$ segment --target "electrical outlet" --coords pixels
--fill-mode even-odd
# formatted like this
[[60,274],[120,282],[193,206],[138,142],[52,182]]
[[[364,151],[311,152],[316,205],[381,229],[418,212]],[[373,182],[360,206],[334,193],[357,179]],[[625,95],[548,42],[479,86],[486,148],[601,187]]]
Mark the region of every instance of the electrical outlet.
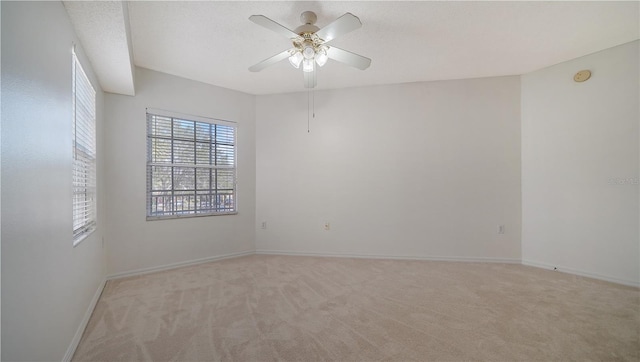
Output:
[[327,220],[324,224],[324,230],[328,231],[329,229],[330,231],[330,224]]
[[498,225],[498,234],[504,234],[505,232],[505,226],[503,225]]
[[264,220],[261,224],[261,229],[266,230],[267,228],[267,222],[265,221]]

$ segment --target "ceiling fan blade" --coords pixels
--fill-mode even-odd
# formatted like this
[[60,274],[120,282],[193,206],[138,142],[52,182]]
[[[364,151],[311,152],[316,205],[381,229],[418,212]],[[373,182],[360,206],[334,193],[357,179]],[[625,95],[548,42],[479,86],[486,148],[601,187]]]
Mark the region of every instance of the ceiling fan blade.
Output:
[[315,33],[320,39],[324,40],[324,42],[328,42],[341,35],[345,34],[361,27],[362,23],[360,22],[359,18],[350,13],[346,13],[338,18]]
[[313,88],[315,87],[317,83],[316,70],[315,65],[313,71],[309,72],[304,72],[303,70],[304,78],[304,84],[305,88]]
[[295,39],[299,37],[299,35],[295,33],[291,30],[276,22],[262,15],[253,15],[249,17],[249,20],[268,29],[273,31],[286,37],[291,39]]
[[290,50],[286,50],[282,52],[264,60],[250,67],[249,70],[252,72],[257,72],[267,67],[287,58],[291,55]]
[[327,50],[327,56],[331,59],[341,62],[359,69],[364,70],[368,68],[371,63],[371,59],[365,57],[342,49],[336,47],[330,46]]

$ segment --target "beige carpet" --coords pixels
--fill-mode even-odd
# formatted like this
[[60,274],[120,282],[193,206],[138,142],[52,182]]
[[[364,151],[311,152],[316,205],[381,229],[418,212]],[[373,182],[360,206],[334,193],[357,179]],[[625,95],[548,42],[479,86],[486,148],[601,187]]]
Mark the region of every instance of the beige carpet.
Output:
[[525,266],[485,263],[464,263],[254,255],[140,276],[109,281],[90,321],[74,357],[74,361],[165,360],[188,361],[266,361],[279,360],[302,361],[338,360],[343,361],[460,361],[464,360],[497,361],[638,361],[640,357],[640,289]]

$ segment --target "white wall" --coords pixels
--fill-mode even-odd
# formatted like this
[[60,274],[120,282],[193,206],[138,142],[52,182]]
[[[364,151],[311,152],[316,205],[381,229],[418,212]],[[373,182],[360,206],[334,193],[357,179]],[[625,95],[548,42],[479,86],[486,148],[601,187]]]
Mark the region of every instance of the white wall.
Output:
[[[201,259],[255,250],[255,108],[253,96],[141,68],[136,68],[136,93],[134,97],[111,94],[105,95],[106,125],[106,180],[108,197],[107,218],[108,271],[110,275],[158,267]],[[238,214],[234,215],[146,221],[146,107],[238,122],[237,169]]]
[[[258,251],[425,258],[520,260],[520,77],[500,77],[470,80],[418,83],[315,92],[315,119],[311,119],[311,132],[307,133],[307,93],[260,96],[256,100],[257,167],[256,244]],[[505,234],[497,235],[498,224],[505,224]],[[330,222],[330,231],[323,230],[324,221]],[[267,230],[260,229],[262,220],[267,222]]]
[[62,2],[8,2],[2,1],[2,27],[2,212],[2,360],[15,361],[62,360],[105,276],[104,257],[101,240],[105,228],[104,217],[103,159],[102,124],[103,95],[87,61],[78,45],[79,56],[97,92],[98,200],[98,229],[74,249],[72,230],[72,141],[72,42],[78,42]]
[[[522,253],[524,263],[541,266],[554,267],[571,272],[634,285],[640,285],[639,216],[639,93],[638,89],[639,45],[636,41],[544,69],[522,76],[522,188],[523,210]],[[590,80],[583,83],[573,82],[573,75],[581,69],[590,69],[593,75]]]

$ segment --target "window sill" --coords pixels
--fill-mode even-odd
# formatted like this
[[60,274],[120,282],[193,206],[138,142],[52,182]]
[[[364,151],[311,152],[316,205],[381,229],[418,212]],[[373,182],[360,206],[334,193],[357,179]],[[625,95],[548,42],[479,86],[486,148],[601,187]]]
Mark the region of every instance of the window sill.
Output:
[[179,215],[157,216],[147,216],[145,220],[149,221],[165,220],[174,219],[198,218],[202,217],[221,216],[232,215],[236,215],[239,213],[236,211],[232,212],[219,213],[203,214],[195,214]]
[[74,238],[73,245],[74,249],[77,246],[88,237],[96,231],[96,229],[95,227],[85,232]]

